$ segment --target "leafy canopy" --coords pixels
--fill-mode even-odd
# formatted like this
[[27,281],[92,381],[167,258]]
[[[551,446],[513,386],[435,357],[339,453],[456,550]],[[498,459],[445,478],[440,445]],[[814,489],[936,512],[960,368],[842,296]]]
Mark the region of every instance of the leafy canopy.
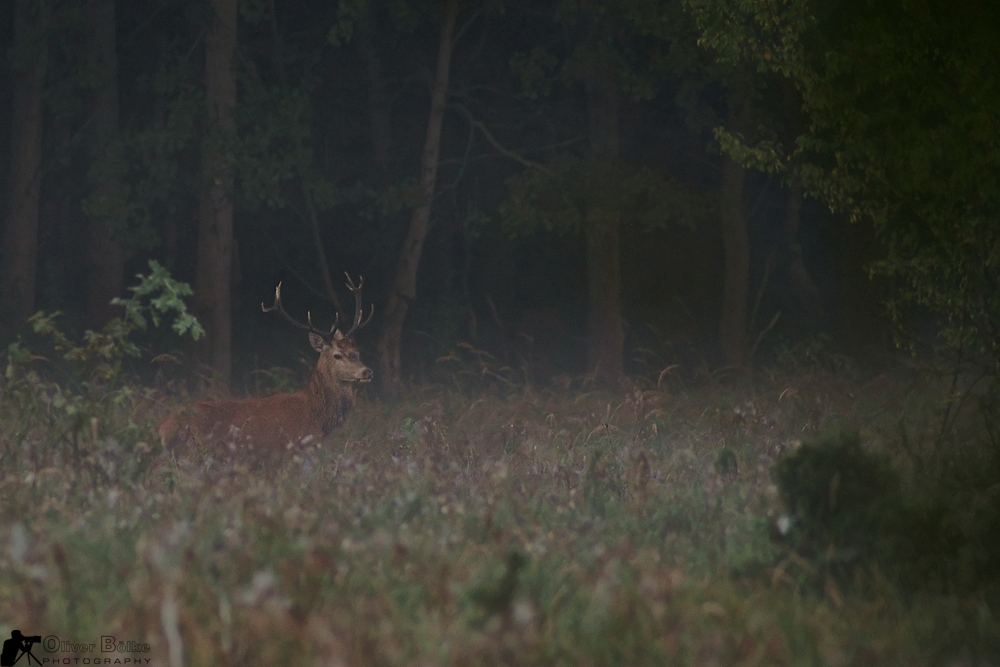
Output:
[[886,255],[872,270],[894,278],[901,287],[891,309],[898,317],[901,304],[917,303],[941,317],[943,342],[968,352],[983,353],[995,371],[1000,369],[1000,214],[1000,88],[994,65],[1000,60],[999,9],[989,4],[879,2],[843,0],[819,7],[804,0],[688,0],[701,32],[700,44],[714,50],[723,63],[751,63],[762,75],[783,77],[792,83],[801,99],[804,127],[791,142],[769,141],[749,145],[743,137],[720,128],[716,131],[725,150],[748,166],[783,174],[787,180],[802,182],[807,192],[855,220],[872,220],[886,248]]

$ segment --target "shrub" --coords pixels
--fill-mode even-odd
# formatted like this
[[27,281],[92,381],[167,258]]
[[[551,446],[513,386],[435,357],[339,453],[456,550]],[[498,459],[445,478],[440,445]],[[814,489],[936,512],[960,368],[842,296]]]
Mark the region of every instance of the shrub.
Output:
[[140,356],[140,349],[133,336],[173,314],[172,328],[180,335],[189,334],[196,339],[205,333],[194,317],[188,312],[182,298],[191,294],[190,286],[173,280],[165,268],[151,260],[149,275],[139,275],[140,281],[128,299],[115,299],[113,303],[124,307],[124,314],[109,321],[100,332],[86,331],[80,344],[73,341],[58,326],[59,313],[38,312],[28,320],[33,330],[53,353],[51,358],[34,353],[19,340],[7,347],[5,374],[0,389],[0,415],[7,426],[0,442],[0,465],[15,469],[26,461],[30,470],[71,463],[75,471],[88,474],[93,479],[116,483],[125,478],[133,479],[147,468],[154,452],[152,432],[136,409],[148,394],[122,380],[126,359]]
[[952,478],[942,479],[936,487],[922,487],[918,498],[914,492],[904,493],[898,477],[887,459],[863,448],[857,432],[844,431],[825,434],[780,459],[773,472],[788,514],[779,520],[778,531],[793,551],[809,560],[821,576],[852,574],[858,566],[878,565],[879,570],[910,589],[986,590],[1000,581],[1000,569],[995,560],[1000,539],[1000,484],[986,490],[958,487]]

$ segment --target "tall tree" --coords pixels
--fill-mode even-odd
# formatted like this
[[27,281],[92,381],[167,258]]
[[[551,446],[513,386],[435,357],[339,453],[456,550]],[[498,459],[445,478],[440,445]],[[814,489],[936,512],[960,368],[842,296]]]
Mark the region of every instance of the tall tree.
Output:
[[413,212],[407,237],[401,250],[396,273],[384,312],[381,330],[377,345],[377,375],[382,395],[389,400],[397,400],[403,391],[400,370],[400,355],[403,325],[411,302],[415,299],[417,271],[428,231],[438,169],[443,118],[448,94],[454,31],[458,6],[457,0],[447,0],[442,25],[435,78],[430,101],[430,110],[420,168],[419,191],[420,200]]
[[[568,42],[563,46],[567,55],[562,62],[539,46],[514,59],[529,96],[546,95],[552,84],[560,80],[577,95],[581,88],[586,104],[586,119],[576,118],[572,132],[585,132],[587,149],[571,156],[572,148],[541,169],[529,164],[530,171],[511,181],[510,195],[501,212],[509,231],[516,234],[540,228],[583,233],[587,282],[587,320],[586,369],[597,381],[614,385],[624,374],[624,330],[621,312],[621,235],[625,219],[647,228],[696,220],[704,208],[681,183],[634,163],[634,156],[622,156],[620,118],[623,96],[639,101],[652,97],[657,89],[648,65],[651,42],[644,40],[640,30],[653,5],[619,0],[590,0],[558,3],[553,17]],[[563,143],[567,136],[552,137],[552,143]],[[549,81],[546,75],[548,69],[559,73]],[[662,207],[668,200],[676,206]]]
[[120,234],[123,227],[122,210],[123,189],[122,180],[123,159],[119,133],[118,70],[115,0],[87,0],[88,29],[87,56],[90,74],[93,78],[89,125],[91,134],[89,145],[91,195],[86,207],[88,213],[86,325],[96,330],[117,314],[109,302],[122,294],[124,278],[124,254]]
[[941,316],[942,340],[964,354],[977,353],[1000,375],[1000,221],[997,214],[1000,197],[1000,127],[996,122],[996,109],[1000,107],[1000,85],[994,70],[1000,51],[996,33],[1000,12],[995,2],[971,4],[839,1],[817,6],[805,0],[772,3],[749,0],[689,0],[703,32],[701,43],[713,48],[724,63],[749,63],[759,71],[789,80],[801,97],[805,125],[792,142],[754,141],[723,131],[724,149],[743,163],[780,173],[853,220],[865,220],[873,226],[887,253],[873,268],[896,279],[898,303],[918,303]]
[[212,17],[206,40],[205,80],[207,104],[207,121],[202,150],[202,180],[198,214],[199,218],[194,304],[194,310],[206,328],[205,359],[224,385],[228,386],[231,374],[232,282],[233,252],[233,172],[235,129],[233,111],[236,101],[236,78],[233,64],[236,42],[238,0],[212,0]]
[[39,205],[41,178],[43,116],[43,89],[45,80],[47,51],[45,34],[48,9],[45,0],[14,0],[14,42],[12,52],[12,94],[10,180],[7,216],[3,239],[3,275],[0,284],[0,310],[4,324],[4,333],[10,333],[34,312],[38,246]]

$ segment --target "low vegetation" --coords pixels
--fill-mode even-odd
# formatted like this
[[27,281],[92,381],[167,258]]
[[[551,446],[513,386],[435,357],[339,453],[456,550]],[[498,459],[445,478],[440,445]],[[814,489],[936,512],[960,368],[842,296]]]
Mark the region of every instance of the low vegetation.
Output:
[[[416,385],[401,404],[386,406],[364,395],[346,425],[310,451],[293,451],[277,469],[219,457],[175,460],[162,452],[155,425],[178,401],[159,388],[139,389],[112,374],[97,384],[81,384],[65,357],[26,354],[20,345],[8,353],[0,407],[5,428],[0,436],[0,537],[0,627],[86,645],[114,635],[124,653],[96,654],[173,665],[342,665],[979,664],[1000,659],[999,484],[996,444],[974,408],[986,397],[970,395],[956,417],[940,423],[947,384],[913,368],[863,375],[846,362],[828,363],[790,351],[751,382],[721,385],[708,378],[685,384],[672,375],[612,392],[581,386],[545,390],[480,373],[452,371],[454,382]],[[44,643],[33,648],[36,658],[94,657],[80,650],[46,654]]]

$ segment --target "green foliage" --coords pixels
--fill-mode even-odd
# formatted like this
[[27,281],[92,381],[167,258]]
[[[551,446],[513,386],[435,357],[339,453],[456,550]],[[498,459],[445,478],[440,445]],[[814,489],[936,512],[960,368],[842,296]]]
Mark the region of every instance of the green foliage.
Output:
[[722,475],[731,475],[738,474],[739,470],[739,462],[737,454],[732,448],[727,445],[720,449],[714,463],[715,470]]
[[[370,11],[367,7],[374,0],[338,0],[337,21],[331,26],[327,36],[328,42],[337,48],[350,43],[354,35],[355,24],[361,19],[363,12]],[[391,0],[383,4],[395,29],[403,33],[410,33],[414,31],[433,5],[429,6],[424,3],[414,3],[407,0]]]
[[594,435],[591,441],[591,449],[583,481],[583,498],[589,511],[595,516],[603,517],[614,510],[614,506],[622,499],[626,490],[620,463],[608,456],[608,451],[614,445],[609,434],[608,424],[604,424],[601,435]]
[[421,428],[425,434],[426,429],[416,420],[410,417],[407,417],[401,422],[399,430],[401,435],[409,444],[413,444],[417,442],[423,433],[422,434]]
[[270,12],[272,5],[268,0],[243,0],[239,5],[239,15],[245,21],[250,24],[258,24],[270,19]]
[[530,169],[508,179],[508,197],[499,208],[499,216],[504,229],[512,238],[541,231],[561,233],[578,233],[585,224],[598,223],[600,215],[621,215],[623,220],[636,224],[642,230],[652,230],[673,225],[700,226],[712,220],[712,205],[708,198],[674,179],[648,168],[630,168],[626,165],[581,160],[566,155],[552,162],[544,169]]
[[[126,447],[136,456],[129,461],[133,466],[150,462],[153,449],[145,441],[149,440],[148,426],[140,419],[134,419],[133,409],[146,393],[120,382],[125,359],[141,355],[138,345],[133,339],[135,334],[172,316],[172,329],[179,335],[188,334],[196,340],[205,334],[203,328],[187,310],[182,298],[191,294],[190,286],[172,279],[164,267],[151,260],[149,275],[139,275],[140,283],[130,289],[134,294],[126,299],[114,299],[113,304],[124,307],[124,314],[108,322],[102,330],[85,332],[82,343],[73,342],[57,325],[58,313],[36,313],[29,321],[33,329],[57,355],[57,361],[32,353],[20,340],[9,346],[0,403],[5,422],[11,425],[0,444],[0,459],[14,463],[27,448],[32,461],[47,461],[52,464],[69,454],[76,464],[88,460],[100,475],[108,474],[107,461],[123,455],[121,448]],[[59,382],[38,368],[38,362],[48,362],[64,374]],[[106,431],[116,423],[114,436]]]
[[[115,380],[121,372],[122,363],[126,357],[139,357],[140,349],[132,339],[134,332],[147,330],[150,322],[157,327],[165,315],[176,313],[170,326],[180,337],[188,333],[196,340],[204,335],[204,330],[187,308],[182,298],[192,294],[190,286],[174,280],[166,269],[153,259],[149,261],[151,272],[147,275],[137,274],[140,284],[128,288],[134,295],[126,299],[116,298],[110,303],[124,308],[124,315],[111,319],[100,332],[86,331],[82,346],[72,342],[59,328],[56,321],[60,313],[47,314],[40,311],[29,319],[33,331],[49,341],[52,346],[78,373],[81,379],[92,378],[105,382]],[[25,360],[31,357],[18,341],[10,346],[9,355],[12,360]]]
[[[673,225],[700,226],[714,215],[709,200],[680,180],[647,167],[585,158],[572,150],[555,155],[545,166],[537,165],[508,180],[508,197],[498,211],[503,227],[513,237],[541,230],[575,234],[583,226],[600,225],[613,216],[646,230]],[[566,38],[561,59],[556,48],[541,45],[512,56],[510,66],[521,82],[521,95],[532,100],[549,96],[556,85],[571,90],[591,86],[596,73],[617,98],[622,92],[636,101],[651,100],[662,90],[668,63],[677,60],[675,52],[666,53],[666,44],[675,49],[677,32],[672,11],[655,0],[564,0],[556,4],[553,19]]]
[[353,37],[354,25],[359,19],[366,5],[369,0],[342,0],[338,3],[337,22],[329,29],[328,40],[333,46],[338,47],[350,43]]
[[288,208],[283,187],[298,175],[311,172],[312,152],[309,146],[311,137],[309,110],[312,101],[308,83],[298,89],[284,90],[275,86],[266,86],[254,69],[248,67],[241,77],[243,103],[237,107],[235,114],[240,136],[235,166],[241,201],[253,213],[262,205],[274,209]]
[[943,4],[869,3],[844,0],[819,9],[802,0],[690,0],[689,5],[703,33],[700,42],[729,64],[751,63],[761,74],[789,79],[800,96],[804,127],[792,141],[749,144],[748,139],[720,128],[717,132],[724,150],[748,166],[783,174],[786,179],[801,182],[809,193],[854,219],[872,219],[888,253],[872,270],[895,279],[900,288],[891,311],[900,319],[901,305],[917,303],[942,318],[943,344],[986,359],[994,373],[1000,371],[1000,192],[1000,130],[995,121],[995,110],[1000,107],[1000,84],[993,71],[1000,54],[996,38],[997,8],[987,4],[971,7]]
[[532,100],[548,96],[551,91],[554,80],[554,72],[558,63],[558,59],[542,47],[538,45],[528,53],[516,53],[511,59],[510,66],[521,81],[521,92],[524,97]]
[[[971,594],[906,594],[891,575],[863,592],[839,582],[825,591],[781,577],[766,531],[769,478],[752,463],[771,440],[801,433],[802,421],[782,418],[777,390],[768,382],[752,389],[760,415],[775,415],[778,423],[746,417],[738,423],[756,449],[740,450],[741,470],[721,477],[710,470],[723,435],[705,418],[705,405],[718,401],[717,389],[695,394],[656,391],[565,393],[543,391],[477,398],[436,385],[416,388],[401,405],[360,402],[347,424],[307,454],[290,450],[282,466],[257,471],[238,464],[159,460],[142,468],[149,457],[119,424],[97,426],[102,433],[62,440],[61,454],[31,462],[40,440],[16,451],[22,460],[4,458],[0,500],[8,522],[0,527],[0,584],[8,627],[33,627],[62,636],[100,636],[110,624],[151,640],[150,659],[169,662],[168,636],[186,664],[305,665],[323,663],[482,665],[843,664],[922,665],[991,658],[1000,644],[991,590],[972,589]],[[729,405],[743,405],[750,397],[733,395]],[[859,405],[852,399],[839,405],[853,413]],[[884,402],[885,387],[868,391]],[[832,400],[826,390],[807,398]],[[815,371],[788,380],[810,381]]]
[[899,504],[899,482],[886,460],[869,453],[861,447],[860,436],[855,432],[834,432],[812,442],[807,442],[775,464],[774,475],[793,524],[796,548],[810,556],[834,554],[841,559],[852,559],[873,545],[888,524]]
[[[150,260],[149,265],[152,272],[148,275],[137,274],[141,284],[128,288],[135,295],[127,299],[116,299],[111,303],[125,307],[126,311],[122,321],[130,323],[133,327],[126,325],[118,335],[123,338],[130,334],[134,329],[146,330],[147,322],[142,313],[147,313],[154,326],[159,326],[162,315],[175,311],[177,313],[171,327],[179,336],[189,333],[196,341],[205,334],[204,329],[188,311],[181,297],[193,295],[190,286],[172,279],[167,269],[154,260]],[[150,297],[148,306],[143,306],[142,297]]]
[[714,51],[721,62],[732,65],[747,61],[755,63],[759,72],[775,71],[786,76],[801,78],[808,76],[809,72],[803,61],[803,36],[817,21],[810,11],[809,3],[802,0],[686,0],[685,4],[695,18],[701,34],[697,44]]
[[[130,231],[122,237],[128,250],[147,249],[160,243],[155,229],[166,219],[187,215],[193,201],[190,193],[199,191],[198,179],[186,165],[193,159],[199,124],[204,114],[204,93],[198,84],[199,73],[194,64],[182,54],[165,49],[160,52],[155,71],[137,78],[138,92],[160,100],[164,107],[161,116],[146,125],[122,131],[122,150],[126,166],[125,202],[108,211],[116,214],[114,219],[124,221]],[[115,203],[88,200],[85,204],[89,214],[95,215],[108,209],[106,205]]]
[[491,616],[510,613],[513,600],[517,589],[519,573],[529,564],[528,559],[516,549],[512,549],[508,554],[502,574],[498,577],[475,585],[467,592],[468,599],[479,607],[484,615],[486,620]]
[[856,431],[834,431],[805,443],[776,463],[773,473],[788,512],[778,530],[798,554],[812,560],[820,574],[852,572],[854,567],[874,564],[901,584],[915,589],[962,590],[987,587],[1000,581],[1000,571],[992,555],[999,544],[996,530],[1000,523],[1000,506],[993,502],[997,489],[970,488],[944,476],[914,492],[905,492],[888,459],[865,450]]
[[663,78],[658,70],[663,58],[662,39],[669,34],[672,26],[657,0],[563,0],[556,6],[555,21],[565,33],[576,38],[572,49],[561,65],[557,75],[565,85],[587,80],[597,68],[610,76],[621,90],[636,100],[651,100],[661,89]]

